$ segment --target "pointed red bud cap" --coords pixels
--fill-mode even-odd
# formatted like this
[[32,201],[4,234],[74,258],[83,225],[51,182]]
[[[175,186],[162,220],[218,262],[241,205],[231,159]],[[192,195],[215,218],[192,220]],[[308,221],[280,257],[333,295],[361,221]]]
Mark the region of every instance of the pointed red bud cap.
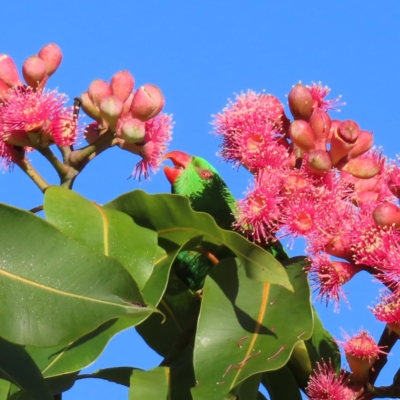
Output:
[[44,62],[46,66],[46,70],[47,76],[51,76],[58,68],[62,60],[62,54],[61,50],[58,45],[52,43],[46,45],[39,51],[38,55]]
[[359,134],[359,125],[355,122],[351,120],[344,120],[338,127],[338,133],[341,138],[346,142],[352,144],[356,142],[358,138]]
[[328,140],[331,126],[331,119],[328,114],[324,111],[320,109],[316,109],[312,114],[309,121],[310,125],[313,130],[318,144],[320,144],[321,150],[325,150],[325,146]]
[[82,93],[81,98],[82,103],[81,106],[83,111],[90,117],[95,120],[100,122],[101,121],[101,117],[99,108],[92,102],[87,91],[86,91]]
[[130,72],[126,70],[123,70],[116,73],[111,79],[110,83],[111,89],[113,94],[119,97],[122,102],[126,101],[133,90],[134,86],[134,79]]
[[25,60],[22,66],[22,70],[23,76],[26,82],[30,87],[34,88],[38,87],[39,83],[43,81],[46,76],[46,66],[44,61],[36,55],[30,57]]
[[348,156],[350,158],[354,158],[365,153],[366,152],[373,146],[373,137],[372,133],[364,130],[360,130],[358,133],[358,137],[354,147],[349,151]]
[[91,83],[89,87],[88,92],[89,97],[93,103],[94,104],[98,106],[99,106],[102,100],[107,97],[112,95],[112,91],[110,86],[108,82],[104,81],[105,80],[96,79]]
[[289,136],[293,143],[298,147],[304,151],[309,151],[315,148],[315,144],[316,140],[315,135],[309,123],[305,121],[301,120],[295,120],[290,124],[289,129]]
[[181,174],[186,167],[192,160],[192,156],[180,151],[173,151],[164,155],[163,159],[170,159],[173,163],[175,167],[164,166],[164,172],[169,182],[173,185],[176,180]]
[[8,87],[20,86],[24,85],[20,79],[18,71],[12,58],[5,54],[0,54],[0,78],[4,83],[8,85]]
[[122,113],[123,109],[123,102],[116,96],[112,95],[104,98],[101,102],[99,107],[101,115],[111,129],[115,131],[118,120]]
[[288,101],[290,110],[292,114],[295,119],[300,119],[308,121],[312,114],[313,110],[313,100],[312,95],[309,89],[305,86],[301,84],[298,84],[293,87],[288,96]]
[[358,124],[351,120],[347,120],[340,123],[334,131],[330,142],[331,146],[329,152],[332,162],[334,166],[338,164],[340,160],[347,156],[350,151],[355,145],[358,138],[359,132],[359,128]]
[[378,205],[375,209],[373,213],[373,217],[376,224],[381,227],[386,227],[395,226],[396,230],[400,228],[400,209],[395,205],[391,203],[385,203]]
[[377,161],[372,158],[363,158],[357,157],[359,158],[354,158],[349,160],[342,165],[342,163],[338,164],[337,168],[349,173],[357,178],[363,179],[367,179],[372,178],[380,172],[380,166]]
[[313,173],[317,175],[322,175],[331,170],[332,166],[332,163],[328,153],[324,150],[316,150],[310,150],[309,156],[307,160],[307,166],[309,170]]
[[144,141],[145,133],[145,122],[141,121],[137,119],[129,119],[123,123],[119,136],[127,142],[130,143],[139,143]]
[[138,89],[135,93],[131,106],[130,111],[133,117],[145,121],[157,115],[162,109],[164,105],[164,98],[161,91],[156,85],[146,84]]

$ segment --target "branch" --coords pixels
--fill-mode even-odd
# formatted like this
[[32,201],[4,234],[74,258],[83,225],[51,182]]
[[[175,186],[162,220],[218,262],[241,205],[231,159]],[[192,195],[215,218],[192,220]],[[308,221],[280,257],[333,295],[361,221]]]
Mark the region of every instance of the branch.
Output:
[[378,398],[387,398],[396,399],[400,398],[400,368],[396,373],[393,380],[393,384],[391,386],[387,386],[375,387],[371,384],[367,384],[363,395],[363,399],[368,400]]
[[21,159],[23,160],[15,161],[15,164],[19,166],[32,180],[39,188],[43,193],[50,185],[44,180],[44,179],[34,168],[29,162],[26,158]]

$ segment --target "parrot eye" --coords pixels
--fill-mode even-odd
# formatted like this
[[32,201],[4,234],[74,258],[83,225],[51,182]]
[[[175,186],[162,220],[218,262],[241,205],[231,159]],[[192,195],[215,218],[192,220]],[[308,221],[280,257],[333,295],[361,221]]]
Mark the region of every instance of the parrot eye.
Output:
[[201,170],[199,174],[202,179],[211,179],[213,177],[213,173],[211,171],[207,170]]

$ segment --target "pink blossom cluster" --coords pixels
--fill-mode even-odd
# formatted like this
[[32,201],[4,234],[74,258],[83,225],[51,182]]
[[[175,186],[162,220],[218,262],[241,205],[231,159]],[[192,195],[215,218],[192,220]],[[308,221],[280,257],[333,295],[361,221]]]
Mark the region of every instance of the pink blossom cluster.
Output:
[[79,134],[79,126],[72,107],[66,107],[67,98],[64,94],[60,94],[56,91],[47,91],[44,87],[49,78],[58,68],[62,60],[62,52],[56,44],[48,44],[41,49],[38,54],[27,58],[22,67],[22,72],[26,85],[21,80],[17,68],[12,58],[4,54],[0,55],[0,159],[3,165],[8,166],[13,162],[24,155],[24,151],[40,146],[46,146],[53,143],[63,146],[74,144]]
[[94,119],[96,123],[90,125],[84,134],[90,143],[107,130],[115,132],[118,144],[123,149],[141,155],[142,159],[137,165],[133,173],[134,177],[149,177],[149,172],[158,169],[162,161],[162,155],[166,151],[167,145],[171,138],[172,124],[172,117],[161,112],[165,102],[163,94],[157,86],[150,84],[146,84],[134,91],[134,78],[127,70],[117,72],[112,78],[110,82],[98,79],[94,80],[82,95],[82,108],[88,116]]
[[[400,191],[400,170],[397,164],[387,162],[380,152],[372,149],[373,137],[371,132],[361,129],[355,121],[332,119],[328,112],[339,105],[339,98],[327,100],[329,89],[319,84],[308,86],[296,84],[287,97],[293,120],[289,120],[280,101],[270,94],[249,92],[237,96],[214,120],[215,131],[222,139],[220,155],[236,165],[242,165],[254,174],[254,182],[247,192],[246,197],[238,202],[235,226],[255,241],[263,243],[284,236],[306,238],[308,256],[312,262],[308,270],[321,299],[338,303],[340,296],[344,297],[342,286],[361,270],[367,270],[397,293],[400,273],[400,249],[398,245],[400,232],[400,210],[396,204]],[[376,306],[374,312],[377,317],[383,315]]]

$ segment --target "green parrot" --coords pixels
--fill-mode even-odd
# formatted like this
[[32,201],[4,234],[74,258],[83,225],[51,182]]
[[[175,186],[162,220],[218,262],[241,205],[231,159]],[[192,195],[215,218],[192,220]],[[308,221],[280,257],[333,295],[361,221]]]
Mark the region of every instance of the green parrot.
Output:
[[[236,200],[216,169],[211,164],[201,157],[196,156],[192,156],[180,151],[173,151],[166,154],[164,158],[172,161],[174,167],[164,166],[164,172],[172,187],[172,193],[182,195],[188,197],[192,208],[196,211],[209,213],[214,219],[220,228],[231,230],[235,217]],[[174,267],[177,274],[188,286],[191,290],[198,290],[203,286],[205,277],[213,265],[209,259],[200,253],[190,251],[180,253],[175,263]],[[288,256],[280,242],[262,244],[262,246],[273,255],[279,261],[287,260]]]

